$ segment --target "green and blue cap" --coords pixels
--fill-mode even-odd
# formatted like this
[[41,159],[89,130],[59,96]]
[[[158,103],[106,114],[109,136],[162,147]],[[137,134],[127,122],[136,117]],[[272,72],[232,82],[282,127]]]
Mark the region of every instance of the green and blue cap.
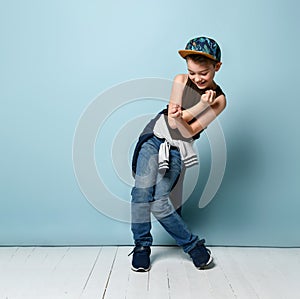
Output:
[[192,54],[196,54],[205,56],[217,62],[221,62],[221,51],[219,46],[216,41],[210,38],[206,37],[196,37],[198,38],[191,39],[187,44],[185,48],[185,50],[179,50],[178,53],[184,58],[188,55]]

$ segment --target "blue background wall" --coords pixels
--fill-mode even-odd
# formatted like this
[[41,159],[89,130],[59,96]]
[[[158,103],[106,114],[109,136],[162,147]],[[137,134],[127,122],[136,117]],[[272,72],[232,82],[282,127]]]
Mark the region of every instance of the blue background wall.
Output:
[[[154,77],[172,79],[176,73],[186,72],[185,62],[176,54],[190,38],[201,35],[213,36],[220,44],[223,54],[223,67],[215,80],[223,87],[228,99],[228,106],[220,118],[227,145],[227,168],[221,187],[212,202],[203,209],[197,209],[198,201],[209,172],[210,162],[210,150],[205,134],[197,144],[201,158],[201,171],[198,184],[184,208],[184,215],[193,231],[205,237],[208,244],[219,245],[300,246],[300,202],[299,179],[300,167],[299,114],[300,104],[297,89],[299,85],[299,2],[290,0],[286,1],[227,1],[215,0],[207,7],[207,1],[191,0],[188,5],[181,1],[61,1],[14,1],[1,2],[0,21],[1,42],[0,51],[1,107],[0,112],[1,138],[0,245],[132,244],[129,224],[106,216],[93,207],[81,192],[73,170],[72,151],[74,133],[81,115],[96,96],[114,85],[136,78]],[[97,139],[96,161],[103,174],[107,171],[106,181],[115,191],[129,200],[130,187],[114,176],[110,176],[110,165],[101,155],[99,139],[108,137],[111,132],[106,125]],[[110,119],[113,130],[141,113],[154,113],[164,106],[165,102],[149,99],[144,106],[137,105],[133,110],[137,115]],[[153,230],[156,244],[173,244],[173,242],[156,223]],[[103,107],[109,107],[109,103],[103,102]]]

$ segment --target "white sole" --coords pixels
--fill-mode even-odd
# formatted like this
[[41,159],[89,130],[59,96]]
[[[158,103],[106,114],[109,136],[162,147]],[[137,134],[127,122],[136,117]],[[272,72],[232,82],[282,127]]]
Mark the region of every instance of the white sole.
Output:
[[132,265],[131,269],[135,272],[147,272],[152,268],[150,267],[146,269],[141,267],[139,268],[134,268]]
[[199,270],[203,270],[209,267],[210,263],[211,264],[213,260],[213,258],[211,254],[210,257],[208,261],[204,266],[198,267],[196,268]]

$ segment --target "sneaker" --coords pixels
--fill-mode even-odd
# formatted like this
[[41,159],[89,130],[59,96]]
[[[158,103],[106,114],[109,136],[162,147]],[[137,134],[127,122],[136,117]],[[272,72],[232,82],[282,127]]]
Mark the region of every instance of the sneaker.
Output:
[[150,270],[150,256],[151,250],[149,246],[135,246],[135,247],[131,253],[129,254],[130,256],[133,252],[132,265],[131,269],[134,271],[139,272],[146,272]]
[[188,253],[192,259],[194,264],[197,269],[205,269],[213,260],[211,253],[211,251],[205,247],[204,242],[205,244],[205,240],[203,239],[199,241],[198,242],[194,248],[188,252]]

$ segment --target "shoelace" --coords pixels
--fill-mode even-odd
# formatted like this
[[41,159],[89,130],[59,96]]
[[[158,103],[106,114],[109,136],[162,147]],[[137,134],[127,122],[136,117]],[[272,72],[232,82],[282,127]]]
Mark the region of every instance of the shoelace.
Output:
[[[137,251],[136,248],[138,247],[136,247],[127,255],[129,256],[133,254],[133,253]],[[140,250],[141,252],[145,250],[146,250],[146,248],[142,246],[139,248],[143,250]]]
[[127,255],[129,256],[133,254],[135,249],[134,249]]

